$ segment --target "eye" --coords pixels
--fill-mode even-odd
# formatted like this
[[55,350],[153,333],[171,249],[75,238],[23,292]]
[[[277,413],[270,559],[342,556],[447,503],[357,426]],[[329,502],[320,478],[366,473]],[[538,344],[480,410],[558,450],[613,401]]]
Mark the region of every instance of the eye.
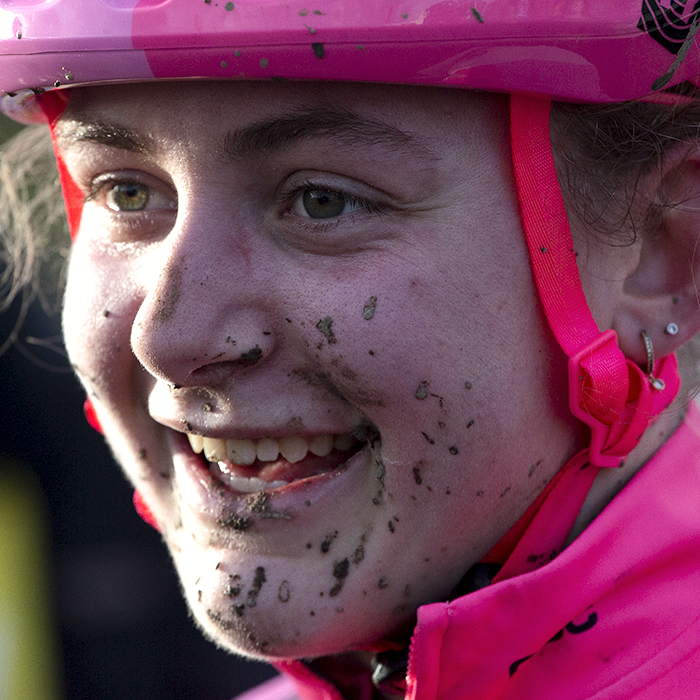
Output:
[[320,188],[307,187],[298,193],[290,210],[292,214],[305,218],[318,219],[336,218],[340,216],[360,209],[367,208],[367,204],[358,198],[336,190]]
[[144,176],[138,179],[131,177],[127,174],[122,177],[117,174],[106,174],[95,179],[91,184],[86,200],[94,202],[117,215],[122,214],[126,215],[143,213],[155,210],[176,211],[177,207],[177,198],[169,193],[166,187],[152,182]]
[[134,182],[125,182],[115,184],[105,192],[105,204],[114,211],[123,212],[134,212],[144,210],[148,204],[150,199],[150,193],[149,188],[142,184]]

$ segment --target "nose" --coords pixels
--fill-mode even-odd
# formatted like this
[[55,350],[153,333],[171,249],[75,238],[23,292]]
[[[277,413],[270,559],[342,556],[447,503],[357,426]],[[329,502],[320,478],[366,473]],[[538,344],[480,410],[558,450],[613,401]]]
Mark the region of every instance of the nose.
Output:
[[145,369],[154,376],[176,386],[215,386],[225,382],[233,372],[258,365],[272,354],[275,339],[273,318],[264,289],[269,286],[261,266],[254,265],[256,255],[244,233],[234,234],[230,221],[218,226],[211,216],[192,212],[144,256],[140,272],[144,297],[133,323],[131,340],[134,353]]

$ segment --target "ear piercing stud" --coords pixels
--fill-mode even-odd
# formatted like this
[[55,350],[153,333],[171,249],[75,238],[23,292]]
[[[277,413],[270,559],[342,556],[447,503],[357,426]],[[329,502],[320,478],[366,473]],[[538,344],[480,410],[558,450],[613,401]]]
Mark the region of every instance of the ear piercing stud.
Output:
[[[652,388],[658,391],[663,391],[665,388],[665,383],[662,379],[653,376],[654,362],[654,355],[652,343],[646,331],[642,329],[641,333],[644,343],[647,356],[647,376]],[[672,326],[676,324],[668,324]]]
[[677,324],[672,322],[666,326],[665,331],[668,335],[674,336],[679,332],[679,328]]

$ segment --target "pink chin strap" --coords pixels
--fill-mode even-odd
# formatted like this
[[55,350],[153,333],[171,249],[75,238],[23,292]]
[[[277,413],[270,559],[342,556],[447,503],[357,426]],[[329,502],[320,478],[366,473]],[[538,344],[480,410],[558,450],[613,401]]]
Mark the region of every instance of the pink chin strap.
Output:
[[550,138],[550,99],[511,95],[511,138],[513,163],[524,228],[539,296],[550,326],[559,344],[569,359],[569,402],[571,412],[591,429],[591,446],[573,457],[561,470],[520,520],[490,552],[484,561],[504,564],[493,582],[534,570],[551,560],[562,550],[599,469],[621,466],[649,426],[678,394],[680,382],[675,354],[665,357],[657,365],[655,386],[638,366],[623,356],[613,329],[601,332],[594,321],[583,292],[567,216],[552,154]]

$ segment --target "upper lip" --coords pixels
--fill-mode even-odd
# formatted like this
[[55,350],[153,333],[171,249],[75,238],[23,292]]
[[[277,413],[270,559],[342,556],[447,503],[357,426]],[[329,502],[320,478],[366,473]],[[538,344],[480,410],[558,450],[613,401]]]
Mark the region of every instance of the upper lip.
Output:
[[357,425],[318,428],[306,428],[295,430],[288,427],[271,427],[267,428],[259,427],[235,427],[227,428],[219,427],[215,429],[204,427],[200,424],[181,419],[177,425],[161,420],[156,421],[178,432],[188,435],[195,435],[205,438],[229,440],[259,440],[263,438],[273,438],[278,439],[298,436],[311,439],[319,435],[331,434],[336,435],[350,433],[357,429]]
[[[279,438],[298,436],[310,439],[319,435],[332,434],[337,435],[341,434],[352,433],[360,428],[362,423],[356,421],[342,425],[308,426],[297,419],[291,417],[286,424],[265,427],[260,426],[220,424],[215,427],[203,424],[200,419],[174,418],[150,415],[154,421],[165,427],[181,433],[200,436],[206,438],[229,440],[258,440],[264,438]],[[293,423],[299,422],[298,426]]]

